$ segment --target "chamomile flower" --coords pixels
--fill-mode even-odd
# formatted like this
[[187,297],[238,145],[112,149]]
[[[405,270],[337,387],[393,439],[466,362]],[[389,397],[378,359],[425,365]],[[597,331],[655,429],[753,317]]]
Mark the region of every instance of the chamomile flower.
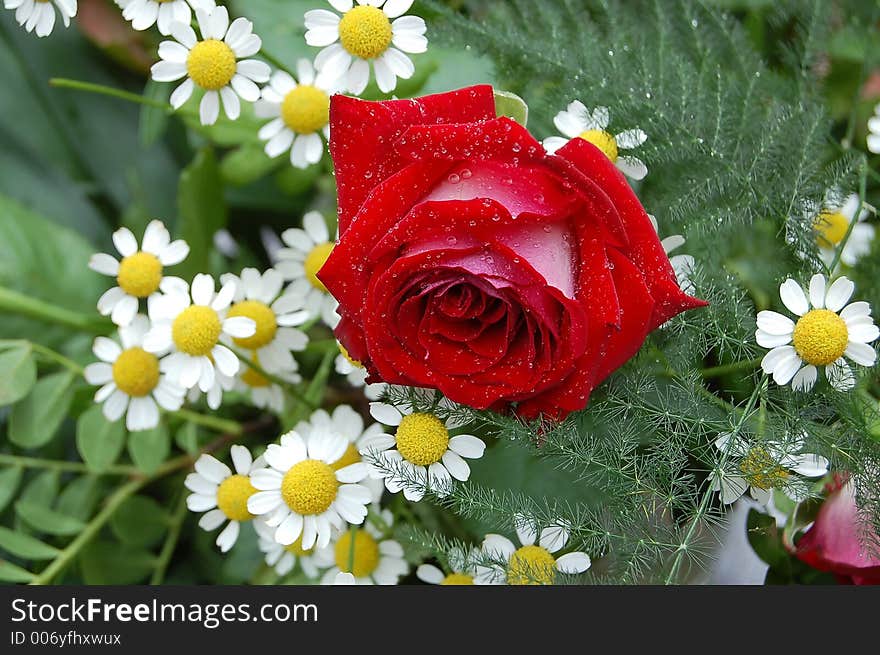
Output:
[[274,529],[270,527],[262,520],[256,520],[253,524],[258,536],[258,548],[264,553],[266,564],[272,567],[278,575],[284,576],[291,572],[298,563],[304,575],[311,579],[318,579],[321,569],[326,567],[315,556],[316,551],[314,547],[307,550],[302,548],[301,537],[293,543],[286,546],[279,544],[274,538]]
[[334,362],[335,369],[338,374],[345,376],[349,384],[354,387],[359,388],[363,387],[366,398],[372,401],[378,400],[384,392],[388,385],[384,383],[366,383],[367,372],[362,363],[352,358],[347,350],[342,344],[337,341],[337,345],[340,351]]
[[441,496],[448,495],[451,491],[453,478],[460,481],[467,481],[470,475],[470,468],[464,458],[475,459],[482,457],[486,444],[474,435],[464,434],[451,437],[448,430],[458,426],[452,418],[444,421],[433,413],[416,411],[409,405],[397,406],[374,401],[371,405],[371,415],[379,422],[396,428],[395,434],[381,434],[367,441],[361,448],[361,452],[371,464],[370,475],[374,478],[383,479],[389,492],[396,493],[402,490],[406,499],[417,502],[423,498],[427,489]]
[[[252,402],[256,407],[271,410],[279,414],[284,411],[285,397],[283,389],[278,385],[253,368],[245,364],[241,368],[234,387],[239,391],[249,394]],[[294,366],[286,371],[275,371],[274,375],[292,384],[297,384],[303,380],[298,372],[298,365],[294,359]],[[251,357],[255,364],[261,365],[256,353],[251,353]]]
[[[317,560],[330,567],[323,575],[321,583],[325,585],[334,584],[339,574],[350,573],[355,579],[355,585],[396,585],[401,577],[409,572],[409,564],[405,561],[403,547],[395,540],[383,537],[383,533],[369,521],[362,527],[341,532],[330,545],[320,550],[316,555]],[[384,510],[379,516],[387,529],[393,525],[393,517],[390,511]]]
[[303,216],[303,229],[291,228],[282,233],[282,239],[288,247],[280,249],[276,254],[277,261],[275,268],[288,280],[292,281],[285,293],[300,302],[302,307],[313,317],[320,317],[324,323],[334,329],[340,320],[336,311],[338,303],[317,276],[333,249],[334,245],[323,217],[319,212],[311,211]]
[[127,326],[138,312],[140,299],[147,298],[148,306],[159,297],[160,293],[185,292],[187,285],[182,279],[164,275],[164,267],[174,265],[183,261],[189,253],[189,245],[183,240],[171,241],[169,232],[161,221],[155,220],[149,223],[145,231],[140,249],[133,233],[125,226],[113,233],[113,243],[122,257],[120,261],[111,255],[103,253],[93,254],[89,262],[89,267],[99,273],[115,277],[118,285],[105,292],[98,301],[97,308],[103,316],[109,315],[114,323],[121,326]]
[[226,273],[220,277],[222,284],[235,283],[234,301],[227,313],[227,317],[247,317],[257,325],[255,333],[247,337],[232,337],[230,342],[239,348],[255,352],[262,367],[270,373],[294,370],[297,365],[291,351],[303,351],[308,343],[307,335],[295,327],[309,320],[309,312],[302,310],[303,298],[288,293],[282,294],[283,280],[281,274],[270,268],[261,275],[257,269],[245,268],[240,277]]
[[880,104],[876,104],[874,111],[874,115],[868,120],[867,128],[868,126],[867,146],[868,150],[873,153],[880,153]]
[[516,530],[521,546],[517,547],[510,539],[498,534],[487,534],[483,542],[481,550],[485,558],[493,560],[491,565],[481,563],[476,566],[475,584],[548,585],[555,582],[558,573],[578,574],[590,569],[591,558],[585,552],[571,552],[557,557],[553,555],[565,547],[569,538],[569,529],[564,525],[558,524],[543,528],[539,535],[531,523],[519,516]]
[[416,575],[419,579],[428,584],[444,586],[473,585],[476,572],[476,563],[481,555],[478,550],[474,549],[468,557],[461,549],[455,548],[448,553],[449,574],[436,566],[429,564],[421,564],[416,571]]
[[620,150],[632,150],[644,143],[647,138],[645,132],[638,128],[627,130],[616,135],[610,134],[607,130],[610,119],[610,113],[607,107],[598,107],[591,112],[580,101],[576,100],[568,105],[567,109],[560,112],[554,117],[554,124],[565,137],[549,137],[543,141],[544,148],[550,153],[554,153],[571,139],[581,138],[591,143],[601,150],[624,174],[635,180],[642,180],[648,173],[645,165],[639,158],[629,155],[621,155]]
[[848,391],[855,386],[855,377],[845,357],[859,365],[870,367],[876,362],[876,351],[868,344],[880,337],[880,332],[873,322],[870,305],[862,301],[848,304],[856,286],[846,277],[840,277],[826,289],[826,281],[824,275],[818,274],[811,278],[808,296],[794,280],[788,279],[780,287],[780,295],[783,303],[797,318],[796,322],[774,311],[760,311],[757,316],[756,341],[760,346],[771,349],[764,357],[761,364],[765,373],[772,374],[775,382],[782,387],[790,382],[794,390],[810,391],[817,380],[818,368],[823,368],[830,384],[839,391]]
[[215,386],[216,371],[231,379],[239,372],[240,362],[234,353],[220,342],[222,337],[245,338],[254,336],[258,327],[253,319],[245,316],[226,316],[235,293],[236,283],[230,280],[215,294],[215,280],[209,275],[197,274],[192,282],[191,294],[171,293],[154,302],[151,314],[153,326],[144,341],[144,348],[149,352],[172,352],[162,360],[162,371],[187,390],[197,385],[206,394]]
[[252,33],[253,24],[241,16],[230,24],[227,9],[221,6],[205,10],[197,8],[195,12],[202,40],[197,39],[195,31],[186,23],[171,23],[171,34],[175,40],[160,42],[158,53],[161,60],[151,67],[152,79],[161,82],[173,82],[185,76],[186,80],[172,92],[169,103],[176,109],[182,106],[191,96],[196,86],[205,91],[200,103],[200,120],[203,125],[213,125],[219,116],[221,99],[226,115],[233,121],[240,115],[240,99],[253,103],[261,97],[257,84],[269,81],[270,69],[266,63],[253,59],[245,59],[257,53],[261,46],[261,39]]
[[123,18],[131,23],[133,29],[140,31],[147,30],[155,24],[162,35],[170,35],[173,22],[189,25],[192,17],[190,5],[207,10],[213,9],[214,4],[213,0],[115,0],[115,3],[123,9]]
[[146,316],[137,315],[128,326],[119,329],[121,345],[106,337],[96,337],[92,351],[102,361],[85,366],[84,377],[89,384],[101,386],[94,398],[96,402],[103,403],[102,412],[109,421],[116,421],[125,415],[127,429],[131,431],[147,430],[157,427],[160,418],[159,407],[171,411],[179,409],[183,402],[184,390],[160,372],[160,361],[156,354],[146,352],[143,348],[143,342],[150,326]]
[[194,386],[187,391],[187,401],[191,404],[197,403],[204,392],[208,407],[213,410],[217,410],[220,407],[224,393],[232,391],[236,386],[236,378],[231,376],[224,375],[220,370],[215,368],[213,384],[206,390],[200,389],[198,385]]
[[[669,259],[677,279],[678,283],[682,290],[689,294],[694,292],[695,288],[689,277],[694,273],[695,265],[695,261],[693,256],[684,254],[670,256]],[[666,254],[668,255],[681,246],[685,244],[686,240],[682,235],[671,235],[661,239],[661,244]],[[648,216],[654,229],[659,233],[659,225],[654,215],[648,214]]]
[[265,151],[268,156],[274,158],[289,150],[291,163],[294,167],[302,169],[319,162],[325,151],[324,140],[329,139],[329,117],[330,97],[336,88],[324,78],[317,77],[311,62],[306,59],[300,59],[297,64],[297,81],[288,73],[280,70],[273,73],[268,86],[262,88],[262,98],[254,105],[257,117],[273,119],[261,128],[258,134],[260,139],[266,141]]
[[333,581],[332,585],[344,585],[349,586],[357,584],[355,577],[350,573],[343,572],[339,571]]
[[39,37],[48,36],[53,30],[56,20],[55,14],[56,8],[61,17],[65,27],[69,27],[70,21],[77,13],[77,0],[27,0],[4,0],[4,8],[15,11],[15,20],[29,32],[33,32]]
[[292,431],[282,436],[279,444],[270,444],[264,455],[268,467],[253,472],[250,480],[259,491],[248,500],[248,508],[252,513],[264,516],[267,524],[274,529],[274,540],[283,545],[291,545],[301,538],[301,547],[308,550],[315,546],[322,548],[329,544],[333,528],[343,530],[350,524],[362,524],[367,514],[366,505],[372,501],[368,488],[358,484],[367,475],[367,466],[358,462],[335,471],[332,465],[340,459],[348,447],[348,441],[342,436],[320,430],[313,430],[307,439]]
[[843,202],[827,199],[814,221],[817,241],[823,261],[830,266],[833,261],[837,250],[850,229],[850,225],[854,223],[841,253],[840,261],[849,266],[855,265],[858,259],[870,253],[873,240],[875,236],[875,226],[864,222],[868,215],[868,210],[863,208],[856,217],[856,212],[859,207],[859,196],[851,193]]
[[217,535],[216,544],[222,552],[227,552],[235,543],[239,537],[241,523],[251,521],[256,517],[248,510],[248,499],[258,491],[250,483],[249,474],[265,466],[261,458],[253,459],[251,453],[244,446],[232,445],[230,454],[235,470],[234,474],[227,465],[208,454],[202,454],[194,464],[195,472],[187,475],[184,485],[192,492],[187,498],[187,507],[194,512],[205,512],[199,521],[199,526],[207,531],[213,531],[228,521],[227,526]]
[[720,469],[713,472],[711,485],[713,490],[719,492],[723,504],[730,504],[740,498],[748,490],[752,498],[766,506],[772,496],[773,489],[778,489],[797,502],[806,498],[810,494],[804,478],[820,478],[829,471],[829,461],[818,454],[800,453],[804,445],[804,437],[800,436],[788,444],[775,441],[769,441],[752,444],[743,436],[725,432],[716,439],[715,446],[727,455],[733,468],[726,470]]
[[306,41],[309,45],[323,48],[315,60],[315,67],[330,79],[344,79],[349,92],[358,96],[364,91],[369,81],[371,61],[379,90],[388,94],[396,88],[397,78],[408,79],[414,74],[414,64],[405,53],[422,53],[427,50],[426,27],[423,18],[404,15],[413,4],[413,0],[357,0],[357,5],[351,0],[327,0],[341,15],[322,9],[309,11],[305,13]]

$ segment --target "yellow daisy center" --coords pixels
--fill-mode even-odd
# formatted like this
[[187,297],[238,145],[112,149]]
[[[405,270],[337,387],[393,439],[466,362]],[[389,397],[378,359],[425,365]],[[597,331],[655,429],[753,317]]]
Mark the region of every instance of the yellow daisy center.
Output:
[[206,90],[218,90],[228,85],[236,72],[236,58],[232,49],[225,42],[215,39],[208,39],[197,43],[190,51],[186,63],[188,75],[197,85]]
[[[252,388],[264,388],[269,386],[272,384],[270,380],[258,372],[256,370],[245,365],[245,369],[241,374],[240,378],[244,384]],[[252,358],[257,363],[259,363],[254,352]]]
[[603,130],[597,129],[590,129],[578,135],[583,139],[591,143],[602,151],[612,162],[616,162],[618,158],[618,146],[615,138],[609,133]]
[[365,530],[357,530],[354,535],[354,541],[352,547],[352,535],[351,531],[346,532],[340,536],[335,546],[335,563],[341,571],[351,573],[356,578],[362,578],[371,575],[378,566],[380,558],[379,546],[375,539]]
[[124,351],[117,358],[112,367],[112,375],[116,386],[130,397],[145,397],[158,385],[160,374],[158,359],[155,355],[148,353],[138,346]]
[[310,555],[314,553],[314,548],[308,549],[303,549],[302,544],[302,537],[300,536],[296,541],[289,545],[284,547],[285,550],[297,556],[301,557]]
[[117,283],[127,294],[138,298],[146,298],[157,291],[161,282],[163,268],[160,261],[155,255],[144,252],[138,252],[121,260],[117,276]]
[[766,449],[760,446],[752,447],[740,464],[740,471],[751,486],[766,490],[782,486],[790,473],[777,463]]
[[445,586],[464,585],[474,585],[473,577],[469,575],[458,573],[453,573],[446,576],[439,584]]
[[257,350],[266,346],[272,342],[275,337],[278,327],[275,312],[267,305],[259,301],[251,300],[245,300],[232,305],[227,314],[228,317],[244,317],[252,319],[256,324],[256,332],[250,337],[233,339],[234,343],[240,347],[252,350]]
[[352,358],[348,350],[340,343],[338,343],[339,350],[345,359],[356,368],[364,368],[363,364],[359,361]]
[[207,356],[218,342],[221,332],[221,324],[218,314],[208,306],[192,305],[181,312],[174,320],[172,324],[172,339],[178,350],[192,356]]
[[434,414],[420,413],[414,413],[403,417],[396,431],[396,439],[397,449],[406,460],[418,466],[425,466],[438,462],[447,449],[449,441],[449,434],[444,424]]
[[306,257],[304,264],[305,273],[306,277],[313,287],[325,293],[329,292],[326,287],[316,275],[324,265],[333,250],[334,244],[329,242],[324,242],[313,247]]
[[350,443],[342,457],[330,466],[337,471],[350,465],[361,461],[361,457],[359,452],[354,444]]
[[799,356],[807,363],[816,366],[824,366],[833,363],[844,354],[849,340],[848,331],[845,321],[838,314],[826,309],[817,309],[810,311],[798,320],[793,331],[793,344]]
[[509,585],[525,585],[552,584],[555,579],[556,566],[555,559],[546,549],[536,545],[523,546],[513,553],[509,561],[507,579]]
[[817,233],[817,241],[819,245],[824,248],[832,248],[841,242],[848,231],[850,222],[848,218],[839,211],[835,212],[827,210],[823,210],[817,218],[814,224],[814,228]]
[[340,42],[344,49],[354,56],[364,59],[374,59],[386,51],[392,40],[392,27],[389,19],[381,9],[374,7],[361,5],[354,8],[345,13],[339,24],[339,30]]
[[290,509],[301,515],[316,515],[321,514],[328,509],[336,498],[339,485],[334,470],[327,464],[318,460],[308,459],[295,464],[285,475],[282,481],[281,490],[282,497]]
[[248,477],[244,475],[236,474],[227,478],[220,483],[217,493],[217,506],[230,520],[239,521],[247,521],[253,519],[254,515],[250,513],[247,507],[247,500],[258,491],[252,485]]
[[330,100],[327,93],[311,85],[300,85],[286,94],[281,107],[281,116],[284,122],[290,129],[299,134],[310,134],[318,131],[328,124]]

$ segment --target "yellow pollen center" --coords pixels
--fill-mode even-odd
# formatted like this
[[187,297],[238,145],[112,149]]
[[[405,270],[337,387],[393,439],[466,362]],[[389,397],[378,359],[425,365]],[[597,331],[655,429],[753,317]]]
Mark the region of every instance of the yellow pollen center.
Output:
[[378,543],[366,530],[357,530],[354,535],[353,556],[352,558],[352,532],[348,531],[342,534],[335,545],[335,562],[341,571],[351,573],[356,578],[362,578],[371,575],[378,566],[380,555]]
[[339,24],[339,30],[340,42],[344,49],[354,56],[364,59],[374,59],[386,51],[392,40],[392,26],[386,14],[379,8],[361,5],[354,8],[345,13]]
[[186,63],[188,75],[197,85],[206,90],[218,90],[228,85],[237,71],[235,54],[229,46],[222,41],[213,38],[198,42],[190,51]]
[[328,124],[330,100],[327,93],[311,85],[300,85],[286,94],[281,106],[281,116],[284,122],[290,129],[299,134],[310,134],[318,131]]
[[345,359],[356,368],[364,368],[363,364],[359,361],[352,358],[348,350],[340,343],[338,343],[339,350]]
[[218,314],[208,306],[192,305],[181,312],[172,323],[172,339],[178,350],[192,356],[207,356],[218,342],[221,332],[221,324]]
[[257,350],[266,346],[272,342],[275,337],[278,327],[275,313],[270,307],[260,301],[250,300],[246,300],[233,304],[227,313],[227,317],[244,317],[252,319],[256,324],[256,330],[253,336],[242,338],[233,338],[234,343],[240,347],[252,350]]
[[814,228],[817,233],[817,241],[819,246],[830,249],[840,243],[846,235],[849,228],[849,219],[839,211],[835,212],[823,210],[817,218],[814,224]]
[[614,137],[609,133],[603,130],[595,129],[590,129],[578,135],[583,139],[591,143],[602,151],[612,162],[616,162],[618,158],[618,146]]
[[449,441],[449,433],[443,423],[433,414],[421,413],[414,413],[403,417],[396,431],[396,439],[397,449],[406,460],[418,466],[425,466],[438,462],[447,449]]
[[[271,381],[256,371],[256,370],[245,365],[245,369],[241,374],[240,378],[244,384],[252,388],[263,388],[271,386]],[[255,363],[259,363],[255,352],[252,357]]]
[[317,274],[324,265],[333,250],[334,244],[329,242],[324,242],[313,247],[306,257],[304,262],[304,266],[306,277],[313,287],[325,293],[329,292],[325,285],[318,279]]
[[765,448],[758,446],[751,448],[740,464],[740,471],[751,486],[766,490],[782,486],[789,475],[788,471],[779,465]]
[[514,552],[509,561],[507,579],[509,585],[527,585],[552,584],[555,579],[556,565],[554,557],[544,548],[534,545],[526,545]]
[[124,350],[117,358],[112,367],[112,375],[116,386],[130,397],[145,397],[158,385],[160,375],[158,359],[155,355],[145,352],[140,346]]
[[121,260],[117,276],[117,281],[120,287],[129,295],[139,298],[146,298],[157,291],[162,279],[162,264],[156,256],[145,252],[138,252]]
[[308,556],[314,553],[314,548],[306,550],[302,548],[302,537],[300,536],[295,542],[289,545],[284,547],[285,550],[299,557]]
[[361,461],[361,457],[359,451],[353,443],[350,443],[342,457],[330,466],[337,471],[350,465]]
[[328,509],[336,498],[339,485],[334,470],[327,464],[319,460],[308,459],[295,464],[285,475],[282,481],[281,490],[282,497],[290,509],[301,515],[319,515]]
[[474,585],[473,577],[469,575],[458,573],[453,573],[448,575],[441,581],[440,585],[446,586],[465,585]]
[[838,314],[826,309],[819,309],[810,311],[798,320],[793,331],[793,344],[799,356],[807,363],[816,366],[826,366],[838,360],[844,353],[847,347],[849,339],[848,330],[845,322]]
[[235,474],[222,481],[217,490],[217,506],[230,520],[239,521],[247,521],[253,519],[254,515],[249,512],[247,506],[248,499],[258,491],[252,485],[248,477],[244,475]]

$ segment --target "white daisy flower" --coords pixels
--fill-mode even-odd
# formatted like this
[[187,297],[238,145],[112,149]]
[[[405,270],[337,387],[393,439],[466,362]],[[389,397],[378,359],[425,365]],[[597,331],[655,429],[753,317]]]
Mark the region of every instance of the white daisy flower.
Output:
[[[680,254],[669,257],[670,263],[672,266],[679,285],[685,293],[692,294],[696,289],[690,279],[695,269],[695,261],[692,255]],[[678,248],[685,244],[686,240],[682,235],[672,235],[666,237],[661,240],[661,244],[666,254],[668,255]],[[648,214],[651,223],[655,230],[659,235],[659,226],[655,216]]]
[[158,53],[161,60],[151,67],[152,79],[161,82],[172,82],[186,76],[186,80],[172,92],[169,103],[177,110],[190,98],[196,85],[205,91],[200,103],[200,120],[203,125],[212,125],[218,119],[221,99],[226,115],[233,121],[240,115],[240,98],[248,102],[254,102],[260,98],[260,91],[255,82],[262,83],[268,81],[271,70],[266,63],[253,59],[244,59],[257,53],[261,46],[261,39],[252,33],[253,23],[242,17],[236,18],[230,26],[227,8],[217,7],[209,10],[195,9],[202,40],[197,39],[195,31],[186,23],[172,22],[171,33],[175,41],[160,42]]
[[370,406],[371,416],[385,425],[396,427],[395,435],[381,434],[367,441],[361,448],[361,453],[371,461],[370,474],[372,478],[383,479],[389,492],[396,493],[403,490],[405,499],[416,502],[422,499],[428,489],[441,497],[451,493],[453,478],[460,481],[467,481],[470,475],[470,468],[464,458],[475,459],[481,458],[485,450],[485,443],[475,436],[465,433],[450,438],[449,429],[461,426],[451,418],[444,422],[433,413],[417,412],[410,406],[397,406],[374,401]]
[[358,462],[336,471],[332,466],[346,451],[349,443],[343,436],[314,429],[306,440],[294,431],[281,436],[281,444],[270,444],[264,456],[269,467],[253,472],[251,482],[260,491],[248,500],[248,507],[251,512],[265,517],[266,523],[275,530],[274,537],[279,544],[290,545],[300,538],[303,549],[327,547],[332,535],[332,527],[342,531],[349,524],[362,524],[367,514],[366,505],[372,501],[368,488],[358,484],[367,474],[367,465]]
[[320,212],[310,211],[303,216],[303,229],[291,228],[282,233],[282,239],[288,247],[280,249],[276,254],[277,261],[275,267],[286,279],[292,281],[285,293],[296,299],[312,317],[321,317],[322,322],[334,329],[340,320],[336,311],[338,303],[317,276],[333,249],[335,240],[331,241],[326,222]]
[[108,337],[96,337],[93,346],[93,353],[102,361],[85,366],[84,377],[89,384],[102,386],[94,396],[95,402],[103,403],[102,411],[107,419],[114,422],[126,414],[126,426],[129,431],[147,430],[157,427],[160,418],[159,407],[171,411],[179,409],[183,402],[184,390],[161,373],[159,357],[143,350],[143,342],[150,326],[146,316],[137,315],[128,326],[118,329],[122,346]]
[[259,538],[258,547],[264,553],[266,564],[273,568],[279,576],[284,576],[291,572],[298,562],[303,573],[310,579],[317,579],[320,575],[324,563],[315,557],[316,551],[314,547],[307,550],[302,548],[301,537],[289,545],[285,546],[278,543],[274,538],[275,529],[269,526],[263,520],[256,520],[253,524]]
[[598,107],[591,112],[579,101],[575,100],[555,116],[554,124],[565,137],[549,137],[543,141],[544,148],[552,154],[565,145],[570,139],[581,138],[591,143],[601,150],[624,174],[635,180],[642,180],[648,173],[645,165],[639,158],[629,155],[620,155],[620,150],[633,150],[646,141],[647,135],[641,129],[635,128],[613,135],[606,131],[610,120],[610,113],[608,107]]
[[476,563],[480,557],[480,551],[474,549],[468,557],[461,549],[455,548],[448,554],[449,574],[438,567],[430,564],[421,564],[416,571],[416,575],[419,579],[428,584],[444,586],[463,585],[473,585],[476,572]]
[[221,337],[246,338],[253,336],[257,329],[255,321],[245,316],[227,317],[226,313],[234,297],[236,283],[230,279],[216,294],[214,280],[210,275],[196,274],[189,294],[174,293],[165,295],[154,303],[150,313],[154,324],[144,341],[144,348],[149,352],[172,352],[161,361],[162,371],[187,390],[197,385],[206,394],[215,386],[217,371],[228,378],[233,378],[239,370],[240,363],[236,355],[227,347],[220,343]]
[[[241,392],[249,394],[252,402],[258,408],[270,410],[280,415],[284,411],[285,403],[285,397],[284,390],[278,385],[245,363],[241,368],[236,380],[235,388]],[[302,377],[298,374],[298,364],[294,361],[294,367],[286,371],[275,371],[274,375],[292,384],[296,384],[302,381]],[[259,366],[260,362],[255,353],[251,353],[252,360]]]
[[816,382],[818,367],[823,367],[829,383],[840,391],[848,391],[856,385],[854,375],[845,357],[862,366],[872,367],[876,360],[876,351],[868,344],[880,337],[880,332],[873,322],[870,305],[862,301],[848,304],[856,286],[846,277],[840,277],[826,289],[826,281],[824,275],[816,274],[810,279],[809,297],[794,280],[788,279],[780,287],[780,295],[783,303],[798,319],[796,323],[787,317],[774,311],[760,311],[757,316],[756,341],[760,346],[771,349],[764,357],[761,364],[765,374],[772,375],[776,384],[783,386],[791,382],[793,390],[810,391]]
[[240,277],[230,274],[223,274],[220,279],[224,285],[231,282],[235,284],[234,302],[228,311],[227,317],[248,317],[256,324],[256,332],[250,337],[230,338],[231,343],[240,348],[255,352],[262,368],[271,373],[295,370],[297,365],[291,351],[303,351],[308,343],[308,336],[302,331],[293,327],[304,324],[310,317],[309,312],[303,310],[303,299],[290,293],[282,294],[283,276],[272,268],[261,275],[257,269],[245,268]]
[[870,213],[864,207],[856,217],[860,197],[856,194],[850,194],[842,203],[827,199],[814,221],[817,241],[823,261],[830,266],[835,258],[836,251],[846,236],[851,224],[855,223],[841,253],[840,261],[849,266],[855,265],[858,259],[870,253],[873,240],[875,236],[875,226],[864,222]]
[[[382,434],[384,430],[380,424],[374,423],[365,428],[363,419],[360,414],[348,405],[339,405],[333,410],[332,415],[323,409],[315,410],[307,421],[300,421],[293,429],[305,439],[308,439],[313,430],[340,435],[349,442],[346,450],[339,459],[331,464],[332,469],[337,470],[362,461],[360,449],[374,438]],[[359,483],[371,491],[372,503],[378,503],[384,490],[384,485],[381,480],[366,478]]]
[[[341,532],[330,545],[320,550],[316,555],[316,559],[329,567],[322,577],[321,584],[325,585],[334,584],[339,574],[350,573],[355,579],[355,585],[396,585],[401,577],[405,576],[409,571],[409,564],[405,561],[403,547],[396,540],[383,538],[383,533],[374,525],[368,521],[363,527]],[[386,528],[390,529],[393,523],[393,516],[389,510],[383,510],[380,516]]]
[[876,104],[874,111],[874,115],[868,120],[867,128],[868,126],[867,146],[868,150],[873,153],[880,153],[880,104]]
[[33,32],[39,37],[44,37],[50,35],[56,22],[55,12],[56,8],[61,17],[65,27],[69,27],[70,21],[77,13],[77,0],[21,0],[4,0],[4,8],[15,11],[15,20],[29,32]]
[[224,393],[231,391],[236,387],[236,378],[224,375],[220,370],[215,367],[213,384],[208,389],[204,391],[197,385],[189,389],[187,393],[187,401],[191,404],[197,403],[204,392],[208,407],[213,410],[217,410],[221,406]]
[[591,567],[591,559],[585,552],[571,552],[556,558],[554,554],[564,548],[569,538],[569,531],[567,527],[558,524],[542,529],[539,536],[531,522],[518,518],[516,532],[522,546],[518,548],[512,541],[498,534],[487,534],[482,544],[482,552],[485,558],[493,560],[493,564],[477,564],[474,583],[479,585],[494,584],[521,585],[549,585],[555,582],[557,573],[572,574],[582,573]]
[[173,22],[189,25],[192,18],[191,6],[208,11],[214,7],[214,0],[115,0],[116,4],[122,9],[123,18],[131,23],[133,29],[140,31],[147,30],[155,24],[162,35],[170,35]]
[[744,436],[725,433],[716,438],[715,447],[728,455],[734,469],[714,471],[711,484],[713,491],[719,492],[723,504],[730,504],[739,499],[748,489],[752,498],[764,506],[771,500],[773,489],[778,488],[797,503],[809,496],[808,486],[803,478],[819,478],[828,473],[829,461],[820,455],[799,452],[804,447],[804,436],[799,437],[789,444],[773,441],[768,441],[752,445]]
[[384,383],[366,383],[367,371],[361,362],[354,360],[343,345],[337,341],[337,345],[341,353],[335,358],[334,363],[335,369],[338,374],[345,376],[349,384],[357,388],[363,387],[366,398],[372,401],[378,400],[385,391],[388,385]]
[[254,105],[257,117],[274,119],[262,126],[258,134],[260,139],[266,141],[265,151],[268,156],[274,158],[289,150],[291,163],[294,167],[302,169],[319,162],[325,151],[323,140],[329,140],[329,117],[330,97],[336,89],[335,85],[329,84],[325,78],[316,76],[312,63],[306,59],[300,59],[297,64],[297,80],[286,72],[280,70],[273,73],[268,86],[262,88],[262,98]]
[[240,523],[254,520],[254,516],[248,509],[248,499],[257,492],[248,479],[252,472],[265,466],[262,458],[253,459],[248,449],[240,445],[232,445],[230,454],[235,470],[234,475],[227,465],[208,454],[202,454],[194,464],[195,472],[187,475],[184,485],[192,492],[187,498],[187,507],[194,512],[205,512],[199,521],[199,526],[207,531],[213,531],[228,520],[227,526],[219,533],[215,543],[222,552],[228,552],[237,541],[240,531]]
[[131,322],[139,308],[139,299],[146,298],[149,306],[160,296],[159,292],[185,292],[187,285],[181,278],[163,275],[163,267],[175,265],[183,261],[189,253],[189,245],[183,240],[171,241],[169,232],[160,220],[152,220],[145,230],[140,250],[134,234],[125,226],[112,234],[113,242],[122,258],[120,262],[110,254],[100,253],[91,256],[88,267],[99,273],[116,277],[118,285],[105,292],[98,301],[97,307],[102,316],[109,315],[115,324],[124,326]]
[[333,585],[345,585],[349,586],[357,584],[354,576],[350,573],[343,572],[339,572],[336,576],[333,581]]
[[403,16],[413,4],[413,0],[357,0],[357,6],[350,0],[327,0],[341,15],[322,9],[309,11],[305,13],[306,41],[309,45],[323,48],[315,60],[315,67],[330,79],[344,79],[349,92],[357,96],[364,91],[369,81],[371,61],[379,90],[389,94],[396,88],[397,78],[408,79],[414,74],[414,64],[405,53],[422,53],[427,50],[426,27],[424,20],[416,16]]

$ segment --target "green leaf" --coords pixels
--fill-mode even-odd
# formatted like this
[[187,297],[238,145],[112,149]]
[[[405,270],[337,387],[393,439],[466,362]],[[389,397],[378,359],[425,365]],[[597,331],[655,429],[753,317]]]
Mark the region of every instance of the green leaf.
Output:
[[15,495],[21,480],[23,472],[22,468],[18,466],[12,466],[0,470],[0,512],[2,512],[10,501]]
[[31,581],[35,576],[35,574],[4,560],[0,560],[0,580],[8,582],[26,583]]
[[78,420],[76,430],[76,440],[77,448],[83,460],[90,469],[99,472],[104,470],[115,462],[122,451],[125,443],[125,430],[121,421],[111,422],[105,418],[100,406],[94,405],[81,415]]
[[526,126],[528,118],[528,107],[524,100],[517,95],[512,93],[495,89],[494,94],[495,99],[496,115],[500,117],[505,116],[515,121],[521,125]]
[[23,448],[38,448],[51,441],[65,417],[70,406],[73,396],[72,384],[76,378],[73,372],[66,370],[40,379],[35,385],[31,394],[23,400],[13,406],[9,421],[9,440]]
[[83,475],[72,480],[59,495],[56,507],[57,512],[85,521],[91,517],[98,502],[103,498],[102,493],[104,486],[99,476]]
[[224,190],[219,170],[213,150],[206,147],[199,151],[193,161],[181,174],[178,190],[178,203],[179,217],[178,230],[181,238],[185,239],[190,247],[190,254],[179,267],[184,278],[190,280],[196,273],[209,271],[209,259],[213,246],[213,237],[216,231],[226,226],[227,220],[227,208],[224,198]]
[[27,483],[19,497],[19,500],[48,507],[53,503],[57,496],[59,489],[60,472],[54,470],[46,470],[35,476]]
[[110,522],[110,526],[114,534],[124,543],[135,546],[149,547],[157,543],[164,535],[168,527],[169,517],[167,512],[153,499],[145,496],[134,496],[125,501],[114,514]]
[[241,186],[248,184],[273,171],[289,161],[286,157],[281,156],[272,158],[265,154],[263,144],[251,143],[240,146],[225,156],[220,165],[222,179],[230,185]]
[[16,514],[26,523],[35,529],[48,534],[64,536],[71,536],[81,531],[86,526],[82,521],[46,507],[32,502],[18,501],[15,505]]
[[84,549],[80,556],[79,560],[85,583],[90,585],[131,584],[142,582],[152,571],[155,561],[153,554],[142,549],[123,544],[107,541],[96,541]]
[[25,559],[36,560],[54,559],[61,551],[30,536],[16,532],[7,528],[0,526],[0,548],[12,554]]
[[[167,109],[144,104],[140,111],[138,131],[141,144],[146,147],[152,145],[157,139],[161,137],[167,127],[169,116]],[[145,98],[158,101],[167,104],[171,91],[171,85],[156,82],[150,78],[145,86],[143,94]]]
[[134,464],[142,471],[147,474],[153,473],[166,459],[170,451],[170,438],[168,430],[164,424],[160,424],[156,429],[129,433],[128,450]]
[[[0,406],[12,404],[25,397],[33,387],[36,381],[36,366],[32,356],[32,350],[30,344],[24,344],[0,351]],[[0,252],[4,246],[0,242]]]
[[194,423],[190,422],[186,422],[179,428],[175,434],[175,441],[180,449],[190,454],[195,454],[198,450],[198,426]]

